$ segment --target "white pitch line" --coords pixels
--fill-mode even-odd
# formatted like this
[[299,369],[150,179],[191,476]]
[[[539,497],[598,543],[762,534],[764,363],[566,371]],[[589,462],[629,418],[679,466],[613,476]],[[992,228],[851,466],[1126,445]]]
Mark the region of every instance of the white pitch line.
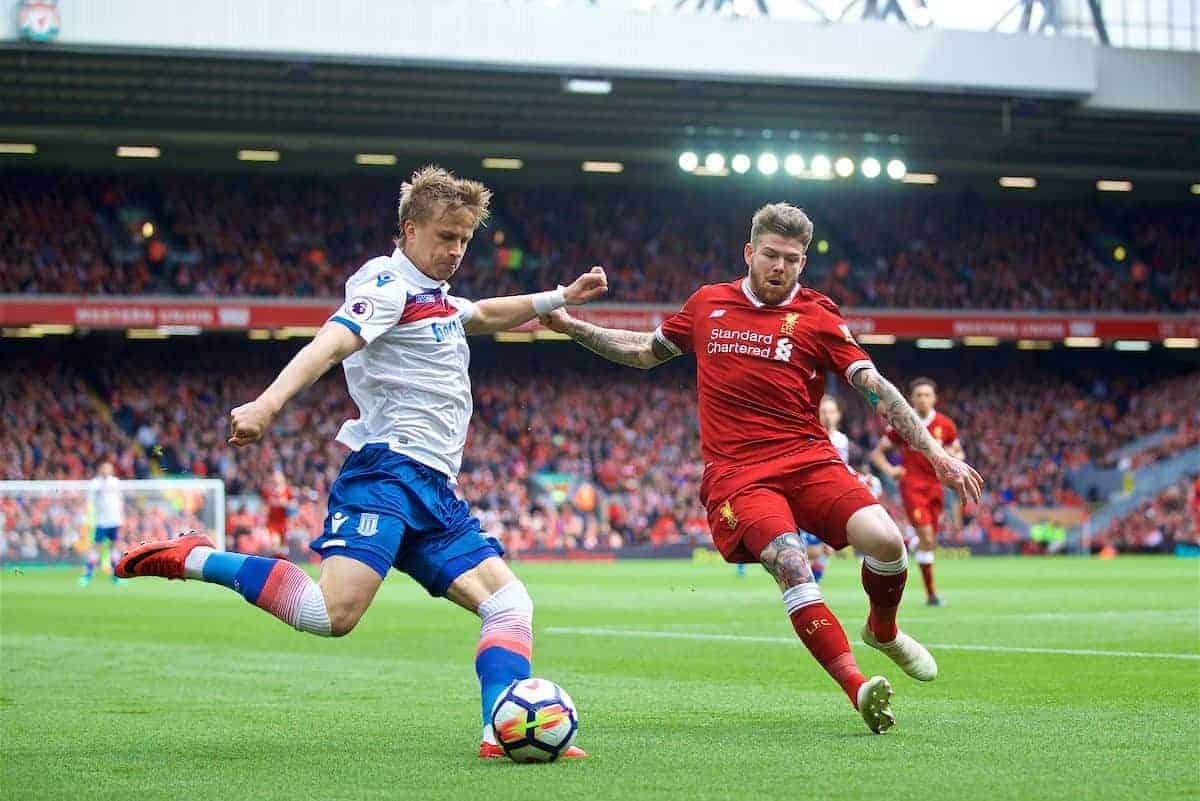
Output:
[[[565,634],[630,637],[768,643],[793,645],[798,643],[798,638],[722,634],[695,632],[679,632],[625,629],[574,627],[548,627],[542,631],[553,634]],[[1082,656],[1097,656],[1164,659],[1200,660],[1200,654],[1100,650],[1092,649],[1064,649],[1010,646],[965,644],[926,644],[930,649],[992,652],[1025,653]],[[864,643],[856,641],[855,645],[864,647]]]

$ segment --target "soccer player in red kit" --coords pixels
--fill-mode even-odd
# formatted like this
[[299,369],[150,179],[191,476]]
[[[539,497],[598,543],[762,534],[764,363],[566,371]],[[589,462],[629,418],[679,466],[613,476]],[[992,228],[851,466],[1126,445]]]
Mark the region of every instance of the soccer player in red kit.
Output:
[[882,733],[894,724],[891,686],[884,676],[867,677],[860,673],[841,623],[827,607],[810,568],[800,530],[811,532],[836,549],[851,545],[866,555],[861,577],[871,605],[863,640],[889,656],[909,675],[925,682],[936,678],[937,664],[926,648],[896,627],[896,615],[907,575],[907,553],[897,525],[841,459],[817,417],[827,370],[843,375],[910,444],[928,456],[941,482],[976,498],[983,482],[972,468],[948,454],[927,431],[900,392],[877,372],[869,356],[858,346],[832,300],[798,284],[814,229],[804,211],[783,202],[764,206],[754,216],[744,255],[749,274],[731,282],[703,286],[653,333],[601,328],[556,311],[541,322],[612,362],[648,369],[689,351],[696,357],[702,453],[705,465],[700,491],[716,546],[728,562],[760,562],[776,580],[795,631],[818,662],[837,681],[873,732]]
[[275,554],[282,557],[287,553],[286,535],[289,512],[295,501],[295,493],[287,483],[286,478],[281,470],[275,470],[270,483],[262,488],[260,495],[268,510],[267,527],[271,537],[271,548]]
[[[928,606],[942,606],[934,585],[933,568],[936,540],[943,508],[944,490],[931,464],[924,454],[912,448],[894,428],[889,428],[872,453],[872,462],[882,471],[898,482],[906,515],[917,532],[919,543],[915,558],[922,572]],[[923,377],[910,382],[910,398],[912,407],[931,436],[956,458],[963,459],[964,455],[956,426],[952,420],[936,410],[936,383],[931,379]],[[900,450],[901,465],[891,465],[885,454],[894,446]]]

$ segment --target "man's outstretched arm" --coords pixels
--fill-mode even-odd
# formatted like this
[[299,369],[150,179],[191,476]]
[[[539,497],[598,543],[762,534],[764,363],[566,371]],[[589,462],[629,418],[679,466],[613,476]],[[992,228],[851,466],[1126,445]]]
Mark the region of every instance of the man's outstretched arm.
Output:
[[669,360],[679,354],[672,350],[657,338],[653,332],[638,332],[600,327],[572,317],[560,309],[539,318],[543,326],[553,330],[565,334],[584,347],[612,362],[641,369],[650,369]]
[[262,438],[275,414],[300,390],[312,384],[330,369],[366,344],[361,337],[341,323],[330,321],[322,327],[312,342],[303,347],[284,368],[268,388],[255,400],[234,409],[230,412],[230,434],[227,443],[238,446],[250,444]]
[[560,287],[556,290],[535,294],[490,298],[474,302],[475,314],[464,324],[467,334],[485,334],[508,330],[524,324],[540,314],[567,305],[580,305],[594,300],[608,291],[607,279],[603,268],[596,266],[566,287]]
[[909,445],[927,457],[941,483],[974,501],[978,501],[981,496],[983,481],[979,474],[967,463],[950,455],[942,445],[936,441],[921,422],[918,416],[897,388],[880,374],[873,366],[860,368],[850,376],[850,382],[866,399],[869,405],[888,422]]

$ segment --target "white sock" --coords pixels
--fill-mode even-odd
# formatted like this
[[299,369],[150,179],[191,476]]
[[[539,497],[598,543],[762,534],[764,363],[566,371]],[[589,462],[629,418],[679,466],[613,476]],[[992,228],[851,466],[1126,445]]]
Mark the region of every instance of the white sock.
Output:
[[313,583],[307,589],[300,603],[296,619],[292,624],[296,629],[320,636],[331,636],[331,624],[322,590],[318,584]]
[[864,562],[868,570],[878,576],[897,575],[907,569],[908,565],[907,553],[902,553],[901,557],[893,561],[887,562],[882,561],[868,555],[864,558]]
[[209,556],[214,552],[214,548],[206,546],[197,546],[190,551],[186,558],[184,568],[184,579],[203,579],[203,567]]
[[499,745],[495,737],[492,725],[490,723],[483,726],[482,739],[483,742],[494,745]]
[[934,564],[935,551],[918,550],[915,555],[915,560],[919,565]]
[[809,605],[823,602],[823,597],[819,586],[814,582],[807,582],[789,588],[783,592],[782,597],[787,612],[789,616],[799,609]]

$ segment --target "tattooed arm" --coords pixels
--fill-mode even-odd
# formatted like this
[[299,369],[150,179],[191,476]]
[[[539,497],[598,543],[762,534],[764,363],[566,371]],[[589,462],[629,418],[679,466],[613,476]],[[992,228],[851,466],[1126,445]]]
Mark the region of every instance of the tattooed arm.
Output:
[[638,332],[600,327],[572,317],[560,308],[551,314],[540,318],[541,324],[552,330],[565,334],[584,347],[612,362],[641,369],[650,369],[678,355],[658,340],[652,332]]
[[943,446],[933,438],[899,390],[871,365],[858,370],[850,376],[850,382],[866,399],[869,405],[888,422],[909,445],[926,456],[942,484],[975,501],[980,499],[983,481],[977,472],[962,460],[949,454]]

